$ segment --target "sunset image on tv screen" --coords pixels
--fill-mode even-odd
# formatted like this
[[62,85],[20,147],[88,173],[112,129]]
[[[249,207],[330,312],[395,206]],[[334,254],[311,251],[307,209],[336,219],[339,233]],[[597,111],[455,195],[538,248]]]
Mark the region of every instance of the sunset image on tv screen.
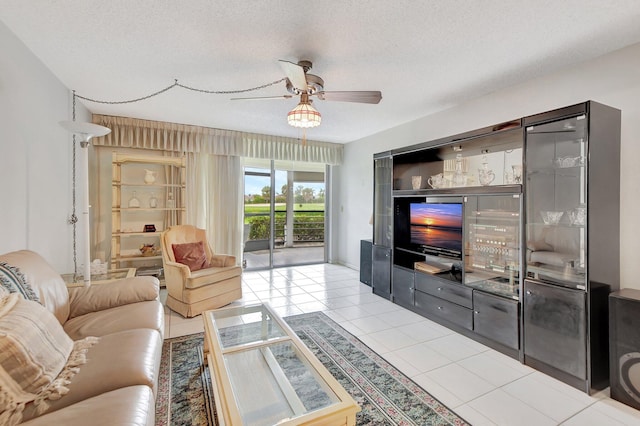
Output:
[[449,250],[459,255],[462,249],[462,204],[458,203],[435,203],[431,204],[427,203],[412,203],[410,206],[410,243],[425,247],[444,249]]
[[462,228],[462,204],[428,204],[422,203],[420,204],[411,204],[410,209],[410,213],[411,225],[447,228]]

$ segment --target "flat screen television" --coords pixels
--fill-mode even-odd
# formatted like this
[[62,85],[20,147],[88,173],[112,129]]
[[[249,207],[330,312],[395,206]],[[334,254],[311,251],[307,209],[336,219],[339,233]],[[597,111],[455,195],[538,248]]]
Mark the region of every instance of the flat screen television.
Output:
[[427,254],[442,255],[462,259],[463,228],[462,203],[428,203],[409,203],[410,231],[409,245],[411,249]]

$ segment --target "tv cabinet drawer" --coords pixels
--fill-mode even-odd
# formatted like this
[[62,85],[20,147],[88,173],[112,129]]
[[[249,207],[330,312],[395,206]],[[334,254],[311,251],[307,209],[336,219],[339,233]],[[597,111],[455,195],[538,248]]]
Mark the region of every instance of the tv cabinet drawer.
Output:
[[473,319],[472,310],[436,297],[427,294],[420,291],[415,291],[414,296],[415,306],[418,312],[423,314],[428,317],[436,316],[467,329],[472,330],[473,326]]
[[506,299],[477,291],[474,291],[473,295],[474,307],[474,331],[479,334],[502,344],[508,347],[515,349],[519,349],[518,305],[518,301]]
[[416,271],[415,276],[415,289],[431,295],[463,306],[469,308],[473,307],[472,297],[473,289],[465,287],[461,284],[453,283],[434,276]]

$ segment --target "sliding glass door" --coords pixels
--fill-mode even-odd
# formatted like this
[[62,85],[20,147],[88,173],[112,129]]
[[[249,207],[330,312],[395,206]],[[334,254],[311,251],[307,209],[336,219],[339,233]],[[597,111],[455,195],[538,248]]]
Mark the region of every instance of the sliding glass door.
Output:
[[325,198],[326,194],[324,165],[320,164],[261,160],[247,160],[245,164],[244,225],[245,242],[243,263],[247,269],[265,269],[276,267],[326,262],[325,248],[326,234]]

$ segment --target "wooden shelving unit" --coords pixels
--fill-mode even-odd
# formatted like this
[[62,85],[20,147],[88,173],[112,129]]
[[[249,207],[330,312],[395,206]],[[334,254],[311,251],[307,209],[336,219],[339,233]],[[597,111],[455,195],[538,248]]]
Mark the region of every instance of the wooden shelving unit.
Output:
[[[162,259],[160,248],[160,236],[162,231],[170,226],[184,223],[185,215],[185,182],[186,174],[184,157],[167,157],[144,155],[133,155],[114,152],[112,162],[112,188],[111,269],[121,268],[162,267]],[[155,250],[152,255],[142,255],[140,247],[152,244]],[[154,225],[155,231],[145,232],[145,225]],[[138,202],[131,201],[134,197]]]

